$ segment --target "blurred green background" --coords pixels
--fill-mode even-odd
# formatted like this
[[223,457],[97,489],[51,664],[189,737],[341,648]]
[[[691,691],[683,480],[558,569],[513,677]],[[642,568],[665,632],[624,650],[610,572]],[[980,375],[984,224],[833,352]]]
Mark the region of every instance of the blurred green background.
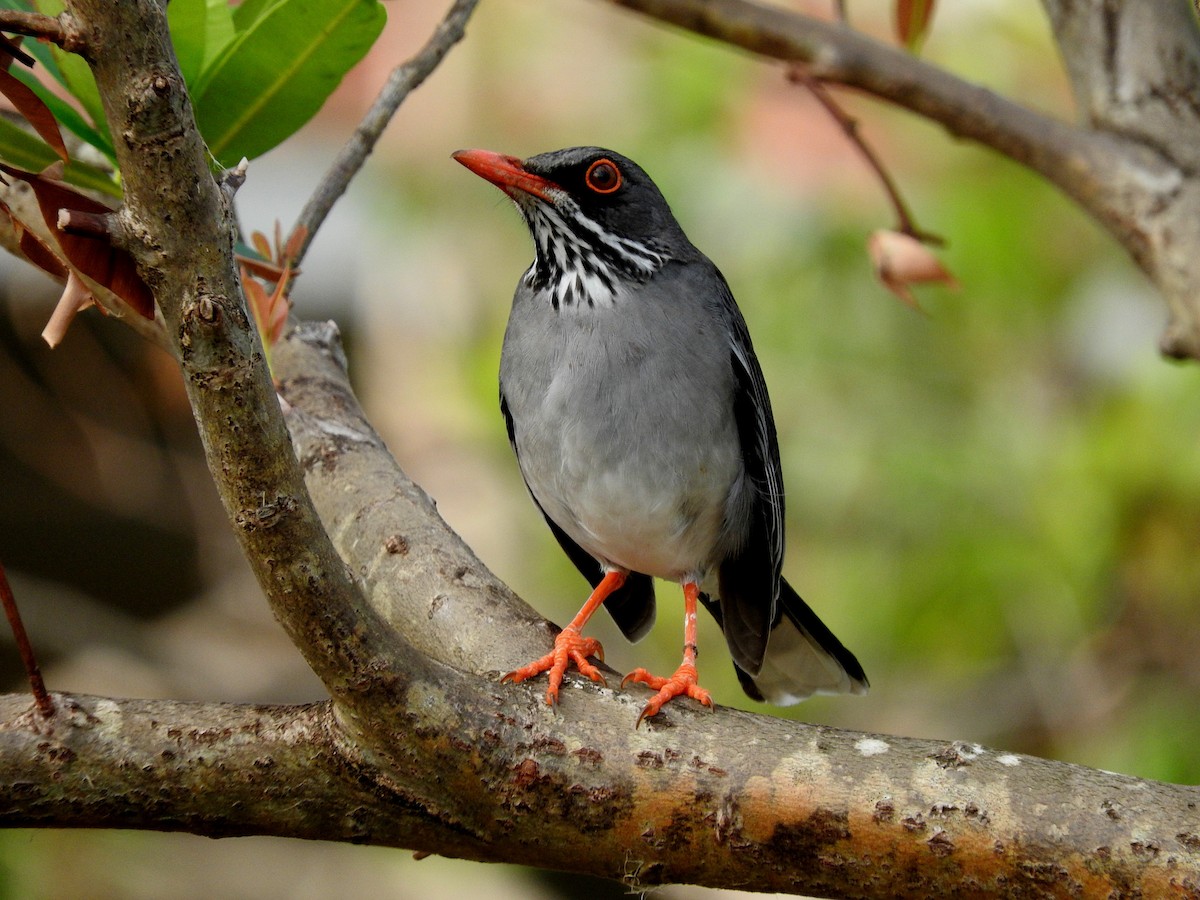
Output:
[[[867,731],[966,740],[1171,782],[1200,781],[1197,630],[1200,589],[1200,370],[1157,356],[1164,305],[1118,247],[1061,196],[1022,169],[865,97],[843,96],[927,228],[949,240],[942,256],[962,287],[918,289],[926,315],[906,308],[874,282],[864,248],[871,231],[894,225],[882,192],[835,125],[779,68],[599,4],[553,0],[484,0],[462,45],[404,107],[369,168],[317,240],[296,294],[299,314],[341,323],[361,397],[398,458],[487,564],[551,620],[569,620],[587,593],[525,494],[496,406],[496,365],[511,292],[533,253],[523,224],[500,195],[449,160],[451,150],[474,145],[522,156],[573,144],[603,144],[635,158],[656,179],[691,238],[723,269],[747,318],[772,393],[789,504],[787,576],[866,667],[873,689],[866,698],[819,699],[773,714]],[[0,465],[5,481],[0,550],[44,656],[50,687],[97,693],[274,701],[318,699],[320,689],[270,620],[223,523],[171,365],[110,322],[89,314],[53,354],[36,340],[52,303],[38,277],[6,262],[0,342]],[[411,859],[405,852],[261,839],[221,840],[133,833],[21,831],[0,834],[0,897],[455,897],[603,897],[602,888],[509,867]],[[286,227],[391,66],[421,45],[443,5],[395,1],[385,37],[318,119],[290,143],[254,163],[238,202],[248,228]],[[963,76],[1067,119],[1073,107],[1038,3],[942,3],[923,55]],[[681,618],[676,588],[660,584],[659,625],[641,645],[629,646],[601,615],[594,621],[611,666],[669,671],[678,661]],[[719,703],[747,707],[715,626],[702,623],[700,676]],[[889,3],[850,4],[854,24],[887,40]],[[680,898],[728,894],[673,887],[660,896]],[[5,662],[10,687],[21,688],[14,662]]]

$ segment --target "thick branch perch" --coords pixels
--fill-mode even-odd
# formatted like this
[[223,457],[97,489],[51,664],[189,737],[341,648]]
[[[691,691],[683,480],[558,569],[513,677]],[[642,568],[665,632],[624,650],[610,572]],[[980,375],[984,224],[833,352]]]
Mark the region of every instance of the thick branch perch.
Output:
[[1170,896],[1200,882],[1200,846],[1195,812],[1200,792],[962,744],[859,735],[729,711],[673,711],[671,727],[637,731],[628,726],[641,700],[576,683],[559,718],[542,705],[537,691],[478,682],[477,703],[455,706],[433,681],[415,687],[407,708],[379,711],[393,731],[389,753],[406,764],[379,767],[373,754],[345,737],[328,705],[276,708],[55,696],[62,713],[49,727],[20,696],[0,700],[0,824],[153,828],[211,835],[272,834],[397,846],[486,861],[521,862],[623,879],[634,888],[676,882],[842,897],[1011,896],[1015,897]]
[[540,685],[498,685],[494,673],[547,647],[547,628],[480,564],[391,460],[351,395],[333,330],[303,328],[275,352],[294,450],[234,278],[229,209],[204,159],[157,0],[72,0],[112,125],[127,195],[121,217],[174,339],[212,470],[234,527],[278,616],[334,696],[331,703],[289,708],[58,696],[53,718],[33,714],[27,696],[0,697],[0,824],[179,829],[214,835],[260,833],[377,843],[481,860],[523,862],[623,879],[634,888],[675,881],[831,896],[1166,894],[1200,886],[1199,789],[1145,781],[963,744],[850,733],[720,708],[711,713],[682,702],[641,730],[632,728],[645,690],[615,691],[570,677],[558,714],[544,704]]
[[[374,669],[353,672],[373,701],[370,716],[346,720],[329,705],[281,708],[57,697],[61,714],[46,723],[21,695],[0,700],[0,823],[182,829],[212,835],[267,833],[392,845],[485,861],[522,862],[617,878],[639,887],[675,881],[832,896],[892,897],[990,893],[998,896],[1159,895],[1200,881],[1199,789],[1155,783],[963,744],[851,733],[723,709],[711,713],[683,703],[640,731],[631,727],[645,693],[614,691],[571,677],[558,714],[543,704],[539,685],[500,685],[491,670],[546,644],[546,633],[523,622],[529,613],[485,571],[434,514],[427,498],[398,472],[352,399],[329,328],[307,328],[277,356],[313,492],[349,562],[363,570],[384,612],[412,641],[395,638],[398,651],[419,656],[403,684]],[[413,567],[388,600],[382,589],[393,564]],[[424,657],[420,644],[459,664],[448,666]],[[354,485],[350,504],[335,497]]]

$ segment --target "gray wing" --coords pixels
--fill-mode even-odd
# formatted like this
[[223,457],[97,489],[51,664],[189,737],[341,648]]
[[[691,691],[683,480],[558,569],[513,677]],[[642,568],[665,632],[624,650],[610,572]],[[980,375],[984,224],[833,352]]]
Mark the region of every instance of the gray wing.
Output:
[[784,551],[784,502],[779,447],[765,381],[752,346],[747,326],[723,278],[716,272],[722,288],[721,306],[730,334],[730,362],[734,375],[733,411],[747,480],[751,487],[750,522],[739,551],[725,558],[717,569],[722,626],[733,658],[740,669],[755,676],[761,669],[771,631],[779,618],[779,593]]
[[[653,581],[649,576],[631,571],[622,587],[608,596],[603,605],[628,640],[636,642],[647,634],[655,622],[656,608]],[[560,546],[572,562],[594,589],[602,579],[604,573],[598,561],[569,537],[545,512],[530,490],[530,495]],[[509,440],[515,454],[519,457],[519,449],[516,442],[514,424],[505,395],[500,393],[500,406],[505,422]]]
[[[781,576],[784,551],[784,499],[778,442],[765,382],[752,347],[746,324],[722,278],[723,295],[721,299],[730,333],[730,360],[735,376],[733,409],[746,475],[753,487],[747,535],[739,551],[723,560],[718,570],[719,601],[701,597],[723,628],[742,687],[750,697],[784,705],[795,703],[815,693],[866,693],[869,685],[860,663]],[[768,639],[778,629],[769,654]]]

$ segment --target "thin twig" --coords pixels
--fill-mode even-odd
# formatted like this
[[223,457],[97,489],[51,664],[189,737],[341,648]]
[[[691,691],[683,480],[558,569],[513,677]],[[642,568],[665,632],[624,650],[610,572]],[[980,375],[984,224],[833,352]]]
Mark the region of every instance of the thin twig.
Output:
[[897,230],[928,244],[942,245],[945,241],[938,236],[919,230],[895,183],[876,153],[861,135],[857,121],[840,106],[823,83],[800,66],[793,66],[788,73],[789,80],[805,86],[839,125],[849,140],[856,146],[867,163],[877,176],[898,218]]
[[0,598],[10,625],[18,651],[22,659],[30,684],[36,707],[44,718],[51,718],[55,712],[55,707],[52,699],[46,689],[32,646],[25,629],[2,563],[0,563]]
[[423,48],[413,57],[393,70],[372,106],[338,156],[301,212],[293,229],[306,228],[306,235],[299,245],[298,254],[292,263],[298,267],[311,242],[336,201],[342,196],[352,179],[362,167],[383,132],[406,97],[432,73],[453,45],[463,38],[467,22],[479,0],[456,0]]
[[94,213],[63,208],[58,211],[57,225],[60,230],[72,234],[108,238],[112,237],[116,216],[112,213]]
[[70,27],[66,15],[52,16],[19,10],[0,10],[0,31],[15,34],[20,34],[48,41],[61,47],[69,52],[79,52],[83,47],[81,36],[76,29]]

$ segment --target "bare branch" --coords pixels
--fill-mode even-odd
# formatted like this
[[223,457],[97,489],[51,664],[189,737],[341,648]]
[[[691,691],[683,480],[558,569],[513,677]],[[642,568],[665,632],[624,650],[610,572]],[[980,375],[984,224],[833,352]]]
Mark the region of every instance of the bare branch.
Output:
[[55,17],[32,12],[17,10],[0,10],[0,31],[15,34],[20,34],[49,41],[69,52],[80,53],[84,52],[85,44],[81,34],[70,18],[65,13]]
[[357,573],[377,614],[425,655],[464,671],[478,673],[510,669],[544,651],[551,634],[548,623],[491,573],[438,514],[431,498],[405,475],[361,409],[349,383],[336,325],[305,323],[274,347],[274,364],[282,396],[288,403],[287,419],[314,503],[346,564]]
[[862,136],[857,122],[841,107],[822,83],[808,74],[802,66],[794,66],[788,73],[789,79],[806,87],[841,128],[846,137],[859,151],[880,182],[897,216],[898,221],[897,230],[924,242],[939,245],[945,241],[938,236],[920,230],[914,220],[894,181],[878,156]]
[[616,4],[777,60],[804,64],[809,75],[820,80],[858,88],[942,124],[951,134],[976,141],[1034,169],[1073,195],[1068,186],[1078,180],[1078,167],[1096,155],[1088,135],[1067,124],[1014,103],[989,90],[970,83],[897,48],[889,47],[841,23],[828,23],[783,9],[739,0],[609,0]]
[[[620,879],[636,890],[673,881],[835,897],[959,896],[1167,896],[1200,880],[1200,844],[1195,815],[1200,789],[1150,782],[966,744],[857,734],[721,709],[711,713],[680,705],[646,731],[630,726],[642,699],[570,680],[559,715],[546,708],[536,687],[503,686],[443,670],[434,680],[415,682],[403,705],[378,705],[379,728],[350,734],[331,706],[267,707],[55,696],[61,713],[49,722],[31,713],[26,696],[0,696],[0,824],[10,826],[134,827],[214,835],[273,834],[394,846],[483,861],[517,862]],[[473,680],[477,689],[450,697],[443,689]]]
[[348,142],[343,148],[302,210],[293,229],[305,228],[306,232],[293,263],[298,267],[310,244],[333,206],[345,191],[372,151],[376,143],[407,96],[433,72],[452,47],[464,37],[466,24],[479,0],[456,0],[425,45],[415,56],[393,70],[380,93]]
[[1149,0],[1117,3],[1086,0],[1077,3],[1043,0],[1082,116],[1088,126],[1149,149],[1161,161],[1157,169],[1114,166],[1105,189],[1119,215],[1111,226],[1115,233],[1125,230],[1137,261],[1147,271],[1165,295],[1171,317],[1160,344],[1167,355],[1200,359],[1200,270],[1195,249],[1200,243],[1200,144],[1193,138],[1200,126],[1200,106],[1194,86],[1200,81],[1200,33],[1195,12],[1182,0]]

